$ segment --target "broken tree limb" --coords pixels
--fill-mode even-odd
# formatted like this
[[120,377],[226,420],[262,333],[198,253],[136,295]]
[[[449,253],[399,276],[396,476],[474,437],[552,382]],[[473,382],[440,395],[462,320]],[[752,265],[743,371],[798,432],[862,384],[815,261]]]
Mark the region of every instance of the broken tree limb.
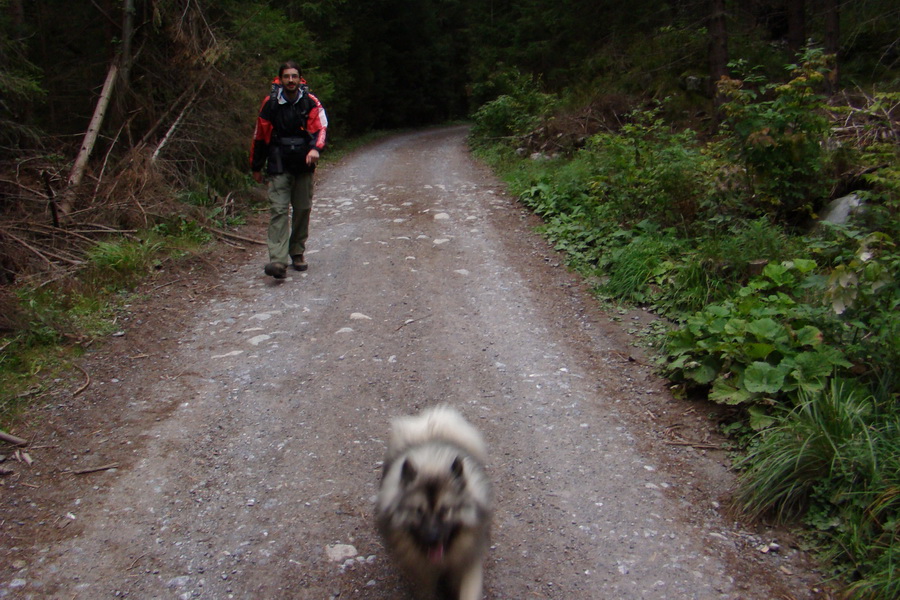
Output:
[[266,242],[258,240],[245,237],[225,231],[209,226],[205,226],[205,228],[220,236],[238,240],[259,245],[266,245]]
[[182,120],[194,103],[206,81],[205,79],[197,88],[190,98],[185,104],[181,111],[164,136],[157,146],[151,157],[150,161],[151,165],[155,163],[159,156],[163,148],[178,128]]
[[85,376],[85,380],[84,384],[80,387],[73,393],[73,397],[76,397],[84,391],[90,386],[92,380],[88,372],[78,364],[73,363],[75,367],[79,369]]
[[120,467],[118,462],[114,462],[105,465],[94,467],[81,469],[72,471],[72,473],[77,475],[86,474],[107,470],[116,468]]
[[67,187],[59,206],[61,213],[66,216],[71,212],[75,189],[82,181],[88,160],[95,144],[112,95],[112,91],[118,75],[118,58],[111,63],[111,64],[93,115],[67,181]]
[[4,441],[11,444],[18,446],[23,446],[27,445],[27,441],[23,439],[0,430],[0,440]]
[[62,197],[59,207],[63,216],[67,216],[71,212],[75,189],[82,181],[89,157],[93,150],[108,107],[111,99],[114,86],[121,73],[125,87],[132,62],[131,49],[134,30],[133,21],[135,10],[133,0],[123,0],[123,18],[120,50],[112,60],[99,98],[79,152],[75,160],[67,182],[67,187]]

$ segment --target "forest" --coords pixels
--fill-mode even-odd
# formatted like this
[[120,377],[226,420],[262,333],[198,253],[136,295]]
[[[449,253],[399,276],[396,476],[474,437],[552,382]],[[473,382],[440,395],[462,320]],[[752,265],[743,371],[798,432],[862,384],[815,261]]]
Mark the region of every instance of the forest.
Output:
[[591,284],[599,301],[646,306],[662,317],[658,329],[641,332],[676,394],[704,398],[721,409],[741,482],[734,503],[745,515],[799,527],[842,597],[900,598],[900,399],[896,365],[900,363],[900,149],[900,5],[894,0],[676,0],[668,1],[542,0],[0,0],[0,425],[3,430],[38,400],[43,379],[69,367],[86,342],[106,332],[122,297],[161,260],[188,256],[238,227],[259,204],[246,163],[256,112],[283,60],[294,59],[329,113],[328,161],[372,136],[395,130],[464,121],[471,123],[470,146],[544,222],[541,231]]

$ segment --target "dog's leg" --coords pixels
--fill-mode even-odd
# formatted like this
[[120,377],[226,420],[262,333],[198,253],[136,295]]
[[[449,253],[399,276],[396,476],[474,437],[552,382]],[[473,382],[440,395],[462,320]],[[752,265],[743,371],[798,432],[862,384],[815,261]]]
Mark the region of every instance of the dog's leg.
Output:
[[469,568],[461,577],[459,591],[459,600],[482,600],[483,573],[483,566],[479,563]]

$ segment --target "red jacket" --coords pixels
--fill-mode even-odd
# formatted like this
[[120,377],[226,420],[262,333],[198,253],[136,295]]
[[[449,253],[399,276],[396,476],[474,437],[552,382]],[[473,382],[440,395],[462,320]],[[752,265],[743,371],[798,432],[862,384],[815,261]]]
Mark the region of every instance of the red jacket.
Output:
[[254,133],[250,156],[250,167],[253,172],[261,171],[266,164],[269,175],[286,173],[312,172],[315,167],[306,165],[306,154],[314,148],[321,152],[325,148],[327,125],[327,116],[319,100],[307,91],[305,85],[301,85],[298,97],[295,101],[289,102],[280,90],[275,97],[267,96],[262,102]]

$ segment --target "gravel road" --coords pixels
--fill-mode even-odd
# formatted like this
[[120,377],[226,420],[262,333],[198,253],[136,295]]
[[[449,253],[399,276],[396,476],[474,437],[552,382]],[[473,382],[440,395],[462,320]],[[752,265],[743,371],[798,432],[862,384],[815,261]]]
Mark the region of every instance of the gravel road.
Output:
[[[486,567],[486,599],[746,599],[815,597],[815,574],[782,531],[752,529],[728,516],[726,498],[733,481],[707,406],[672,399],[627,330],[652,318],[642,311],[605,313],[533,229],[536,223],[465,150],[463,127],[408,133],[380,141],[322,169],[318,177],[307,271],[278,282],[263,275],[264,247],[224,251],[169,282],[164,271],[122,317],[121,332],[83,359],[91,385],[77,397],[65,393],[30,419],[33,464],[18,463],[0,487],[0,598],[109,598],[405,598],[405,589],[373,529],[373,505],[390,419],[438,403],[454,405],[483,432],[490,448],[496,503],[492,542]],[[242,233],[262,239],[263,218]],[[118,467],[80,474],[73,471],[111,465]]]

